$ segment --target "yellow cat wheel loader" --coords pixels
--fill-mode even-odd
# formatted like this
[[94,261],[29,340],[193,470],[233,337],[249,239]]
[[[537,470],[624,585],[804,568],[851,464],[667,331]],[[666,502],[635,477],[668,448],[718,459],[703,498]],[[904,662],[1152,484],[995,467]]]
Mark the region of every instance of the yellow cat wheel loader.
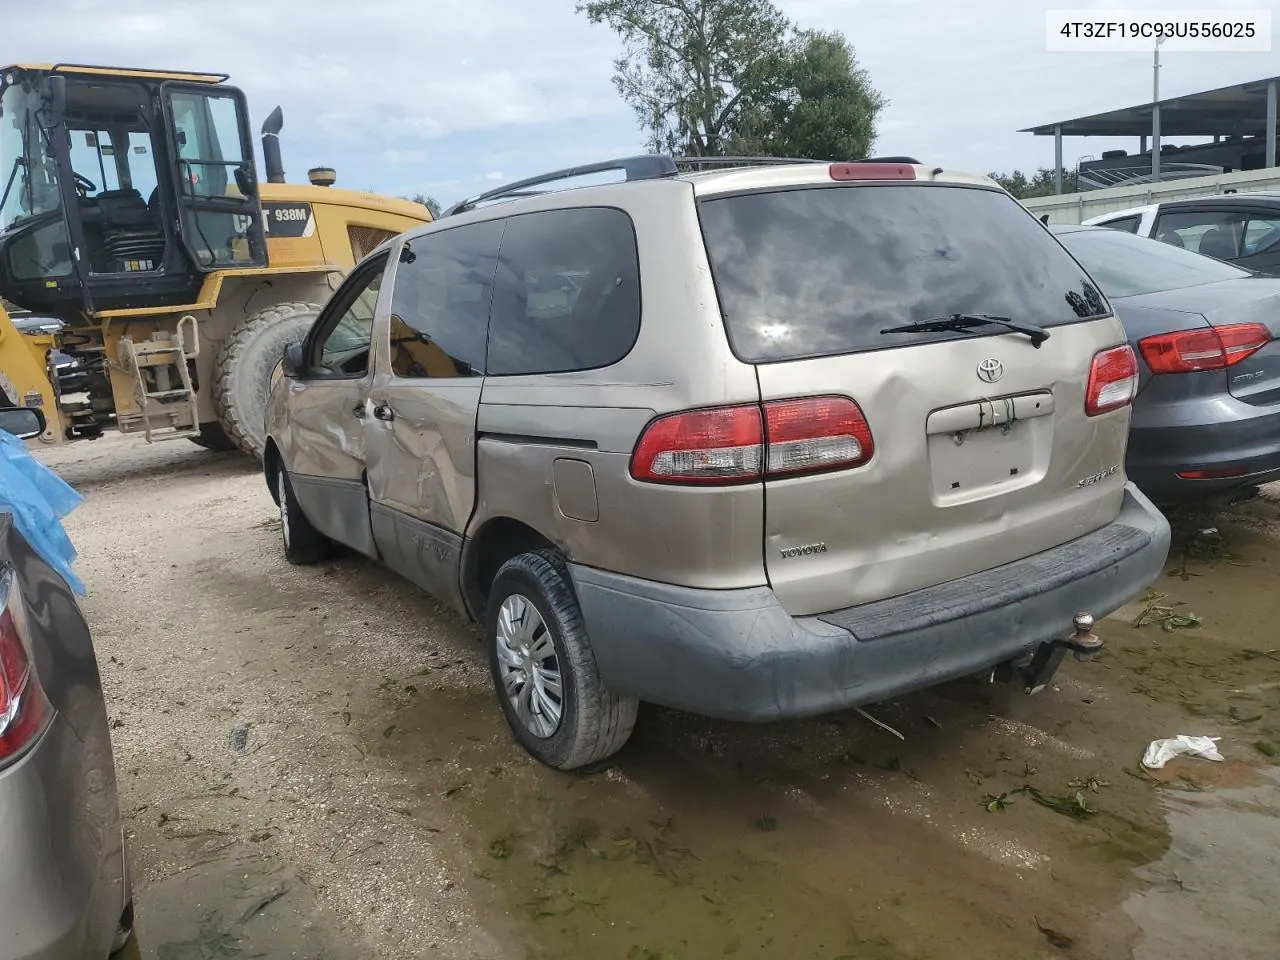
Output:
[[286,184],[278,139],[283,120],[278,106],[261,127],[266,182],[259,182],[245,96],[222,75],[67,64],[22,64],[0,68],[0,403],[41,408],[46,416],[48,443],[99,437],[107,429],[144,434],[148,441],[183,437],[212,449],[237,449],[260,458],[264,441],[263,415],[271,376],[286,346],[301,339],[321,306],[354,263],[385,239],[432,219],[425,207],[408,201],[333,187],[337,175],[328,167],[309,170],[309,184]]

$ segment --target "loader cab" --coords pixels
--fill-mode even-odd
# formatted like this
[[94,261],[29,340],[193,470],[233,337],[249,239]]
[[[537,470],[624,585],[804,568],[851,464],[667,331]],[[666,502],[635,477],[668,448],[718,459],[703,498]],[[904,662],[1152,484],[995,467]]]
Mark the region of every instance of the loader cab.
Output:
[[29,310],[68,318],[110,309],[140,309],[195,302],[207,272],[266,266],[267,259],[251,136],[244,95],[216,75],[178,74],[68,66],[3,68],[0,80],[0,294]]

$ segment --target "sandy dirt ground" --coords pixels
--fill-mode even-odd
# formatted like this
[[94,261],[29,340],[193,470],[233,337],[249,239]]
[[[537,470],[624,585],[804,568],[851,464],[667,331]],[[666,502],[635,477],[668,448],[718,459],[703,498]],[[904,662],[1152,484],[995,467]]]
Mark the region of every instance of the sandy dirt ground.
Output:
[[[978,684],[958,684],[870,709],[904,740],[852,713],[770,726],[737,726],[644,707],[633,742],[605,768],[568,776],[537,766],[511,740],[492,692],[477,632],[406,582],[357,557],[296,569],[283,561],[276,510],[255,467],[238,456],[209,454],[182,441],[152,445],[115,437],[38,453],[88,499],[68,520],[105,681],[134,873],[141,956],[161,960],[244,958],[569,958],[659,960],[718,957],[838,960],[1101,958],[1274,960],[1280,929],[1275,890],[1280,887],[1280,690],[1280,493],[1272,491],[1225,514],[1179,518],[1179,539],[1159,593],[1099,624],[1108,647],[1096,663],[1067,665],[1053,688],[1033,698]],[[1225,763],[1184,758],[1151,776],[1138,763],[1148,741],[1180,733],[1218,736]]]

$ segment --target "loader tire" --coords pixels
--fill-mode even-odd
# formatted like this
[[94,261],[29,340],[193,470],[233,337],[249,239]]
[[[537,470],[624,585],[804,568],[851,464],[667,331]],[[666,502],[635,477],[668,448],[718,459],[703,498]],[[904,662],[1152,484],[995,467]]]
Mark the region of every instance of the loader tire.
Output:
[[287,302],[268,307],[245,319],[225,342],[215,358],[211,399],[219,424],[238,449],[258,460],[262,460],[266,438],[264,419],[273,372],[288,345],[300,342],[309,330],[321,308],[316,304],[304,302]]

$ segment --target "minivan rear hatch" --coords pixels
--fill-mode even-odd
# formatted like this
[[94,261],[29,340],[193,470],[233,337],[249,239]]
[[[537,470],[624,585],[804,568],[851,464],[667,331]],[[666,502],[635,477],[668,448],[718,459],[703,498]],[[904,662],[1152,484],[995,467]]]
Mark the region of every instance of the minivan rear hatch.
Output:
[[[737,358],[756,366],[768,437],[764,557],[770,583],[783,606],[793,615],[816,614],[899,595],[1017,560],[1082,536],[1112,521],[1121,510],[1130,401],[1137,371],[1119,322],[1096,285],[1041,224],[1007,194],[980,183],[922,181],[808,182],[716,194],[704,188],[699,200],[702,227],[729,340]],[[951,329],[884,331],[955,315],[972,318]],[[985,320],[985,316],[1048,332],[1046,341]]]

